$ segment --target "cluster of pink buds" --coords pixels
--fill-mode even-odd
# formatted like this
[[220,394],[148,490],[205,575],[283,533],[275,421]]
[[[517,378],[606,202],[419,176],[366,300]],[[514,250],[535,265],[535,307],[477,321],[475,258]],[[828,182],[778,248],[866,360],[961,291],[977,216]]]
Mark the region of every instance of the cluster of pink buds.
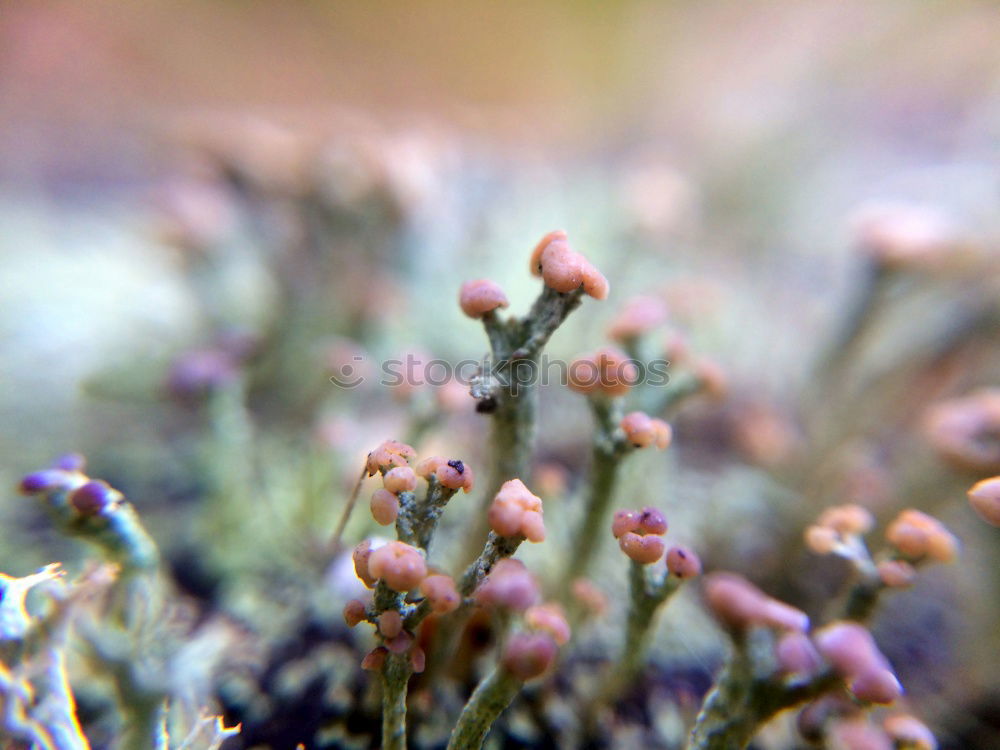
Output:
[[611,529],[614,537],[618,540],[620,548],[631,560],[642,565],[650,565],[661,559],[666,549],[666,566],[670,575],[680,579],[688,579],[698,576],[701,572],[701,562],[696,553],[687,547],[674,546],[667,550],[662,536],[667,532],[668,526],[667,520],[659,510],[648,506],[638,510],[618,510],[613,516]]
[[500,609],[510,613],[520,613],[523,628],[510,637],[501,656],[501,666],[520,680],[524,681],[542,675],[554,662],[558,647],[566,644],[570,640],[571,630],[561,607],[555,603],[540,603],[541,593],[537,581],[520,561],[509,558],[499,561],[475,591],[474,600],[477,605],[493,609]]
[[805,540],[808,547],[814,552],[822,555],[835,554],[848,558],[855,558],[859,555],[867,558],[868,554],[860,538],[874,527],[875,521],[874,516],[865,507],[855,504],[849,504],[830,507],[823,511],[815,523],[805,530]]
[[497,535],[504,537],[524,536],[528,541],[537,543],[544,541],[546,535],[542,512],[542,500],[528,489],[520,479],[513,479],[503,483],[488,510],[488,521],[491,528]]
[[455,459],[448,459],[438,456],[433,456],[422,460],[416,465],[416,473],[427,480],[432,476],[436,477],[437,481],[445,488],[456,491],[461,489],[468,494],[474,487],[474,474],[472,468],[462,461]]
[[621,550],[634,561],[644,565],[655,563],[664,555],[665,544],[662,538],[668,527],[667,521],[661,512],[651,507],[646,507],[640,510],[620,510],[615,513],[612,522],[612,534],[618,540]]
[[569,244],[566,233],[560,229],[547,234],[541,239],[532,252],[530,264],[531,272],[537,276],[541,276],[546,286],[559,293],[569,293],[582,288],[587,295],[599,300],[605,299],[609,292],[609,283],[602,273],[583,256],[572,249]]
[[968,492],[968,497],[972,507],[982,519],[994,526],[1000,526],[1000,475],[977,482]]
[[53,493],[65,493],[66,503],[79,516],[84,517],[100,515],[105,511],[118,505],[124,500],[123,495],[104,481],[92,479],[84,473],[86,463],[83,456],[74,453],[62,456],[53,463],[52,467],[28,474],[21,481],[19,488],[24,495],[47,495]]
[[366,469],[370,476],[381,471],[383,475],[383,487],[374,491],[370,503],[370,510],[377,523],[386,526],[393,524],[399,515],[401,493],[411,493],[416,489],[418,476],[430,481],[431,477],[435,477],[441,486],[452,491],[463,489],[467,494],[474,486],[474,472],[461,460],[432,456],[418,463],[415,470],[408,463],[417,455],[412,447],[397,441],[390,440],[383,443],[367,456]]
[[651,417],[643,412],[637,411],[628,414],[621,420],[620,426],[628,442],[638,448],[644,448],[652,445],[661,450],[666,449],[672,441],[673,434],[671,426],[666,422],[660,419]]
[[841,621],[826,626],[815,634],[814,641],[819,652],[840,676],[846,680],[852,693],[860,700],[873,703],[888,704],[894,702],[902,693],[902,688],[886,659],[879,650],[870,632],[863,626],[855,622]]
[[480,279],[464,283],[461,288],[459,299],[461,309],[466,315],[474,319],[481,318],[488,313],[500,308],[505,308],[509,306],[508,299],[499,285],[492,281],[485,279]]
[[638,377],[638,371],[635,365],[626,354],[613,347],[605,347],[593,353],[576,358],[570,365],[568,373],[568,383],[571,390],[588,395],[598,395],[606,397],[624,396],[636,382]]
[[380,471],[384,472],[396,467],[408,466],[410,460],[416,456],[416,451],[410,446],[396,440],[387,440],[368,454],[366,461],[366,468],[369,476],[373,476]]
[[957,539],[936,519],[920,511],[913,509],[906,509],[899,514],[886,530],[886,539],[897,551],[900,556],[912,563],[928,560],[940,562],[950,562],[955,559],[958,549]]
[[769,596],[740,575],[726,572],[717,572],[707,576],[704,583],[705,598],[710,609],[721,624],[734,631],[741,631],[754,626],[770,627],[786,631],[807,632],[809,625],[809,618],[804,612]]

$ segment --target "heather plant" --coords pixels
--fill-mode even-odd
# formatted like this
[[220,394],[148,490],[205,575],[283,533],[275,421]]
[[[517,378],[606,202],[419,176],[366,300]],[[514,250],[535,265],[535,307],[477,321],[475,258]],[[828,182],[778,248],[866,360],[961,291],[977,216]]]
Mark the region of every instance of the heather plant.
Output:
[[[961,543],[937,516],[932,495],[948,496],[955,479],[928,481],[927,454],[915,466],[876,450],[882,432],[897,430],[958,472],[976,514],[998,525],[996,392],[936,385],[948,377],[947,361],[974,347],[996,315],[995,301],[972,295],[962,324],[934,334],[934,357],[899,344],[887,363],[872,354],[872,338],[893,311],[976,256],[944,223],[908,208],[865,213],[857,231],[861,280],[800,391],[781,404],[750,390],[701,348],[697,322],[680,331],[684,303],[677,293],[616,300],[609,279],[562,231],[551,232],[522,254],[538,294],[526,309],[471,263],[431,274],[449,288],[448,300],[417,290],[428,309],[457,303],[470,328],[435,332],[483,355],[468,382],[421,387],[407,377],[387,388],[373,388],[375,353],[396,357],[385,331],[407,316],[397,281],[384,273],[411,263],[402,248],[416,231],[406,166],[388,159],[351,178],[308,172],[312,152],[286,154],[252,131],[243,142],[210,145],[221,191],[254,232],[254,249],[273,284],[271,306],[251,334],[234,328],[216,289],[226,268],[222,226],[173,222],[169,238],[180,251],[205,318],[208,343],[178,354],[161,382],[164,443],[154,476],[197,510],[145,526],[147,505],[86,474],[83,458],[72,455],[24,478],[20,487],[52,530],[86,544],[87,556],[19,578],[3,578],[0,708],[13,747],[296,747],[474,748],[492,745],[725,748],[794,746],[934,748],[937,740],[907,696],[905,666],[878,627],[878,615],[961,557]],[[699,484],[684,492],[686,465],[699,459],[684,446],[700,429],[717,457],[704,472],[734,477],[731,493],[756,496],[746,507]],[[546,351],[562,336],[562,351],[588,351],[565,363],[565,384],[541,386]],[[606,340],[573,319],[613,303]],[[917,424],[900,416],[916,392],[928,395]],[[565,419],[572,439],[550,439]],[[378,250],[351,254],[355,242]],[[157,481],[134,482],[155,494]],[[565,412],[545,410],[557,398]]]

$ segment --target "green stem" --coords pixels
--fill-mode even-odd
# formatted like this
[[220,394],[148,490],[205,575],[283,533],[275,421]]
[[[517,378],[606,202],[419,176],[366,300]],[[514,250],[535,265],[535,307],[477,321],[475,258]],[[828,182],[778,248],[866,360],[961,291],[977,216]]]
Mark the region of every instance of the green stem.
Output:
[[406,712],[407,684],[412,671],[408,655],[391,653],[387,655],[385,663],[381,671],[383,692],[382,750],[406,750]]
[[[747,747],[761,725],[778,713],[812,699],[840,684],[840,678],[829,672],[823,672],[811,678],[795,682],[787,682],[772,674],[759,678],[754,652],[748,645],[744,633],[736,639],[736,649],[713,688],[706,697],[689,739],[687,750],[737,750]],[[764,650],[772,649],[772,645],[767,643]]]
[[596,427],[584,515],[579,527],[572,540],[571,548],[575,553],[569,556],[562,577],[562,589],[566,591],[574,578],[585,575],[599,546],[599,538],[613,500],[622,458],[632,447],[625,440],[617,426],[621,418],[622,406],[620,399],[589,398],[595,419]]
[[489,675],[481,681],[463,709],[449,739],[447,750],[475,750],[482,747],[490,727],[498,717],[509,705],[524,683],[499,666]]
[[491,443],[493,462],[481,502],[481,511],[470,534],[468,559],[474,555],[487,531],[486,509],[503,483],[511,479],[527,477],[534,443],[538,408],[538,385],[541,351],[556,329],[581,302],[583,292],[579,290],[563,294],[544,287],[526,317],[501,320],[494,311],[484,316],[483,322],[490,344],[490,363],[492,371],[483,375],[483,382],[471,390],[479,400],[480,409],[492,414]]

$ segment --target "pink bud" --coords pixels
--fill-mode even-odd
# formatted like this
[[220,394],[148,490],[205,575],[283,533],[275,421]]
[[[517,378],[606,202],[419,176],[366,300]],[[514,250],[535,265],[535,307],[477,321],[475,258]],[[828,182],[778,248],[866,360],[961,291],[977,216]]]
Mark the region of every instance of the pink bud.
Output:
[[518,679],[524,681],[540,676],[554,663],[557,652],[557,645],[550,636],[540,633],[529,633],[521,632],[511,637],[501,657],[501,666]]
[[826,626],[815,634],[814,640],[819,651],[840,675],[847,677],[855,676],[877,667],[884,667],[884,663],[870,632],[862,625],[847,621],[839,621]]
[[120,495],[105,482],[101,480],[92,480],[82,485],[71,492],[68,499],[71,506],[82,516],[92,516],[101,513],[108,505],[113,504]]
[[821,666],[822,660],[809,637],[803,633],[796,631],[790,631],[783,634],[776,645],[776,655],[781,671],[793,674],[812,674]]
[[489,280],[481,279],[464,283],[460,291],[460,305],[463,312],[471,318],[481,318],[487,313],[499,308],[506,308],[509,304],[506,296],[498,284]]
[[474,475],[470,466],[459,459],[446,460],[437,468],[436,473],[438,480],[443,486],[454,490],[463,489],[466,494],[472,490],[474,483]]
[[687,547],[677,546],[671,548],[667,551],[666,558],[666,562],[667,568],[670,574],[682,579],[688,579],[700,575],[701,571],[701,564],[700,559],[696,553]]
[[398,515],[399,509],[399,500],[397,496],[387,489],[383,488],[379,488],[373,493],[370,503],[370,509],[374,520],[381,525],[388,526],[394,523]]
[[427,573],[426,563],[419,550],[402,542],[392,541],[372,552],[369,562],[369,571],[372,576],[382,579],[389,588],[399,592],[405,592],[417,587]]
[[404,492],[412,492],[416,487],[416,475],[412,468],[408,466],[398,466],[387,471],[383,478],[383,485],[385,489],[392,493],[397,494]]
[[887,668],[877,667],[863,672],[850,683],[850,691],[860,700],[873,703],[884,704],[890,704],[902,695],[902,687],[893,672]]
[[374,588],[377,578],[370,573],[369,564],[372,553],[370,540],[365,540],[355,547],[352,556],[356,574],[365,584],[369,588]]
[[417,674],[424,672],[426,661],[426,656],[424,650],[418,646],[414,646],[410,653],[410,660],[412,671]]
[[402,631],[403,623],[401,614],[395,610],[386,610],[378,617],[378,628],[380,633],[384,638],[391,639],[395,637]]
[[622,551],[631,559],[643,565],[654,563],[663,556],[665,547],[663,539],[656,535],[642,536],[632,532],[628,532],[619,538],[619,545]]
[[462,601],[452,578],[446,575],[429,575],[421,582],[420,590],[430,602],[434,613],[443,614],[453,611],[459,607]]
[[385,647],[379,646],[374,649],[365,656],[361,664],[362,669],[368,671],[378,671],[382,669],[389,651]]
[[638,518],[640,514],[636,511],[623,509],[615,512],[612,522],[612,534],[617,539],[628,532],[636,532],[639,527],[639,523]]
[[366,608],[363,602],[357,599],[353,599],[347,602],[343,610],[343,616],[348,627],[354,627],[367,618]]
[[978,482],[968,492],[968,496],[971,506],[982,519],[994,526],[1000,526],[1000,475]]
[[562,608],[558,604],[553,603],[533,606],[526,611],[524,617],[525,622],[530,628],[548,633],[558,645],[565,645],[570,639],[571,631]]
[[640,511],[638,519],[640,534],[648,534],[661,535],[665,534],[668,528],[667,521],[661,512],[655,508],[647,506]]

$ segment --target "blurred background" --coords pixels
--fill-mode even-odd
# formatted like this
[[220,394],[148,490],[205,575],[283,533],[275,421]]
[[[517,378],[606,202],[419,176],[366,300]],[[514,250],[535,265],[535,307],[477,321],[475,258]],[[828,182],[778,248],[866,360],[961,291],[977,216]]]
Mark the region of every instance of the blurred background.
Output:
[[[543,233],[557,227],[610,278],[610,300],[588,301],[549,345],[552,356],[570,357],[604,343],[602,332],[632,295],[653,296],[669,309],[669,322],[648,339],[648,354],[677,356],[679,340],[725,372],[727,399],[698,401],[677,418],[677,449],[667,458],[637,457],[626,481],[630,505],[659,504],[710,566],[749,570],[773,592],[817,613],[846,572],[803,551],[800,532],[825,504],[858,499],[885,521],[907,504],[935,512],[956,531],[966,548],[962,563],[928,573],[878,632],[919,710],[954,748],[998,746],[998,536],[966,507],[963,491],[974,480],[1000,472],[1000,418],[983,390],[998,384],[1000,24],[994,2],[568,2],[363,2],[8,2],[0,14],[0,477],[6,487],[62,451],[77,450],[137,504],[171,561],[179,585],[203,605],[252,622],[264,606],[239,586],[252,574],[303,564],[288,548],[304,533],[327,534],[364,453],[388,436],[413,439],[421,453],[464,451],[485,470],[485,423],[458,389],[387,389],[377,384],[378,362],[410,353],[455,360],[482,355],[486,339],[455,303],[461,282],[487,276],[503,285],[516,312],[528,309],[539,283],[526,272],[529,250]],[[538,470],[557,508],[575,497],[586,468],[589,416],[575,395],[545,388]],[[50,533],[27,502],[8,491],[0,500],[3,572],[18,574],[80,553]],[[677,635],[677,620],[664,617],[661,659],[703,690],[718,653],[718,638]],[[944,430],[924,409],[968,396],[964,433]],[[359,356],[367,381],[352,392],[335,388],[328,379]],[[223,681],[223,704],[253,727],[236,689]],[[625,574],[619,565],[600,582],[610,590]]]

